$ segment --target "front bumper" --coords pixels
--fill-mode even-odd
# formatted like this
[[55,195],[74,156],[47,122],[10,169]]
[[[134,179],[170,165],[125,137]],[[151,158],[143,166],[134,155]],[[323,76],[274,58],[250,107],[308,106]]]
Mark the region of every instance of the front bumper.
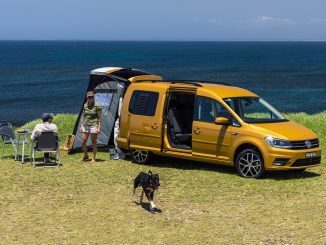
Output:
[[[303,169],[316,166],[319,166],[321,162],[321,148],[319,147],[309,149],[297,150],[293,150],[274,148],[270,147],[268,154],[265,158],[265,169],[268,170],[280,170]],[[284,166],[274,166],[273,163],[274,163],[276,159],[288,159],[285,164]],[[306,157],[307,152],[308,153],[317,153],[312,157]]]

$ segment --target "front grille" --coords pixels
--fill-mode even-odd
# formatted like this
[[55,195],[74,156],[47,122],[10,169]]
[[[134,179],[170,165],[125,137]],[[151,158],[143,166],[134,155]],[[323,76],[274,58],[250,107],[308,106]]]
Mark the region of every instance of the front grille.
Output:
[[311,165],[320,164],[321,160],[321,156],[317,157],[301,159],[296,160],[291,166],[292,167],[296,167],[307,166]]
[[[297,150],[304,149],[308,149],[315,148],[319,147],[319,141],[317,137],[316,139],[306,140],[295,141],[291,141],[292,145],[293,146],[289,149]],[[308,148],[307,143],[305,142],[309,141],[311,143],[311,147]]]

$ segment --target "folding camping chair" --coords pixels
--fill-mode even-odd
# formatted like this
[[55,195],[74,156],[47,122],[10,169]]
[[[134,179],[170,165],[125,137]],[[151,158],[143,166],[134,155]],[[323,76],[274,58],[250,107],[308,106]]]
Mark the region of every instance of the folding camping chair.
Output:
[[[42,132],[37,136],[33,142],[33,145],[31,151],[31,157],[32,165],[35,167],[57,167],[61,165],[60,158],[59,141],[58,137],[56,133],[51,131],[46,131]],[[54,153],[55,155],[55,161],[53,165],[50,165],[46,163],[41,165],[41,164],[36,165],[35,160],[35,154],[36,152],[41,153]]]
[[[15,153],[14,157],[16,161],[18,157],[18,140],[17,140],[11,124],[9,123],[1,123],[0,126],[0,133],[2,140],[2,153],[1,158],[4,158],[4,151],[5,145],[10,144],[13,146]],[[28,141],[23,143],[27,143],[28,145]],[[25,140],[24,138],[23,140]]]

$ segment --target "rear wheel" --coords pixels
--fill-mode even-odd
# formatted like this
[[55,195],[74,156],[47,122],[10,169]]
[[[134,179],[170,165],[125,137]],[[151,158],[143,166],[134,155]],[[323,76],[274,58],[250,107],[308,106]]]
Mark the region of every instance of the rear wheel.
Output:
[[263,158],[259,152],[253,149],[245,149],[238,154],[235,164],[237,172],[241,177],[250,178],[261,178],[265,171]]
[[139,164],[145,164],[149,162],[152,157],[152,153],[148,151],[133,149],[130,150],[132,161]]

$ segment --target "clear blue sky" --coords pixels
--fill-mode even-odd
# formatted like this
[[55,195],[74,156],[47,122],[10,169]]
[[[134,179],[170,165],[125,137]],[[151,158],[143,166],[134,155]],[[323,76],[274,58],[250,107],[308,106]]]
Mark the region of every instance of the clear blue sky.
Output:
[[261,40],[326,40],[326,0],[192,0],[118,0],[114,1],[106,0],[0,0],[0,40],[122,40]]

